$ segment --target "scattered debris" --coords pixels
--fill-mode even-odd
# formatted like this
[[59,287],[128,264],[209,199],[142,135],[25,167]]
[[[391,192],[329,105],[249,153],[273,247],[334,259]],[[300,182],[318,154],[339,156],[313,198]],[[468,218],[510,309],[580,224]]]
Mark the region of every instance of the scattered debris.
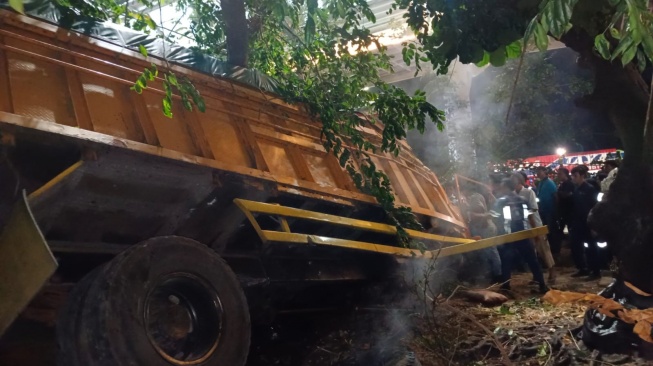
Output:
[[[631,352],[618,354],[611,354],[590,348],[579,336],[588,305],[578,302],[561,302],[556,305],[531,297],[529,289],[530,275],[520,274],[513,277],[513,287],[519,291],[514,294],[515,300],[508,301],[499,306],[487,307],[464,301],[457,297],[439,306],[436,310],[439,315],[435,316],[437,331],[426,329],[427,322],[417,318],[414,324],[419,330],[410,345],[416,350],[423,365],[504,365],[508,362],[518,365],[647,365],[651,363],[640,358],[641,354]],[[601,289],[596,282],[582,282],[569,277],[570,271],[563,271],[559,279],[559,288],[566,290],[572,289],[584,291],[583,295],[597,292]],[[493,329],[491,336],[482,328]],[[563,292],[554,290],[553,294],[558,294]]]
[[463,297],[471,301],[480,303],[486,306],[497,306],[503,304],[509,300],[506,296],[496,292],[490,290],[484,289],[478,289],[476,290],[468,290],[460,291],[459,294]]

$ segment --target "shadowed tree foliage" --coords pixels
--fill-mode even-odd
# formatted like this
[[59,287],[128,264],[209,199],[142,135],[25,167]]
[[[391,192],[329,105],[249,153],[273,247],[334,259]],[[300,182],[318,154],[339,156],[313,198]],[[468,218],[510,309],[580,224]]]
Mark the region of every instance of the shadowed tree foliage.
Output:
[[604,238],[620,263],[619,276],[647,292],[653,291],[653,267],[649,264],[653,255],[653,127],[653,108],[651,108],[650,65],[653,58],[653,18],[651,2],[646,0],[497,0],[482,1],[466,0],[456,1],[440,0],[397,0],[394,7],[408,10],[407,21],[416,34],[418,41],[417,53],[423,54],[439,73],[445,73],[452,60],[459,55],[461,62],[502,66],[508,58],[518,58],[525,42],[533,40],[540,51],[547,48],[549,36],[555,37],[579,54],[579,64],[591,71],[595,78],[593,91],[577,101],[579,105],[593,109],[609,117],[622,141],[626,156],[616,181],[603,201],[594,209],[590,219],[593,228]]
[[[613,127],[607,117],[597,112],[576,106],[576,101],[593,90],[593,75],[576,64],[577,55],[567,48],[540,53],[526,54],[520,73],[520,77],[512,95],[520,60],[509,60],[504,67],[490,67],[474,78],[471,95],[476,141],[477,154],[481,160],[498,162],[530,156],[553,154],[557,147],[564,147],[569,151],[585,151],[608,147],[621,147],[620,142]],[[508,106],[512,100],[512,106],[509,119],[506,121]]]

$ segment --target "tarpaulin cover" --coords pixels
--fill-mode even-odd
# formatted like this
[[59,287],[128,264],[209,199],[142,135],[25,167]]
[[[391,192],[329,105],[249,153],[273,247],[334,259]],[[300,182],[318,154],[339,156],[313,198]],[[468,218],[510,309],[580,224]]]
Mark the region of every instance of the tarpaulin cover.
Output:
[[[169,62],[190,68],[209,75],[227,78],[270,92],[278,92],[275,80],[257,70],[232,66],[216,58],[191,49],[172,44],[154,36],[109,22],[98,21],[92,18],[79,16],[72,10],[47,0],[24,0],[25,14],[54,24],[64,28],[120,46],[138,52],[141,44],[147,51],[149,56],[165,59]],[[8,0],[0,0],[0,7],[9,9]]]

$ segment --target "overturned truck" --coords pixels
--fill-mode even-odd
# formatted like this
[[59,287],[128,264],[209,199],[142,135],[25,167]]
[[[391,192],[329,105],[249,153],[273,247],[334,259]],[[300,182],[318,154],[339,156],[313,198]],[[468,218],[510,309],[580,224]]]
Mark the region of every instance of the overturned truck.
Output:
[[[384,214],[373,198],[358,191],[346,173],[320,143],[320,125],[297,106],[287,104],[272,93],[177,62],[170,63],[153,56],[146,58],[120,41],[123,30],[79,25],[80,32],[64,29],[53,22],[0,10],[0,229],[0,337],[40,290],[54,283],[76,283],[58,313],[56,329],[60,365],[244,365],[248,352],[251,321],[264,321],[281,310],[331,306],[365,284],[390,277],[401,261],[456,254],[540,234],[542,229],[477,241],[467,237],[464,220],[447,198],[436,177],[413,154],[405,142],[399,157],[372,153],[372,161],[390,176],[398,203],[411,207],[425,227],[446,229],[447,235],[409,231],[411,237],[428,242],[433,250],[419,251],[395,246],[395,227],[383,224]],[[157,79],[141,94],[130,91],[133,81],[150,62],[191,80],[205,99],[206,113],[184,111],[176,95],[171,119],[161,112],[162,84]],[[370,141],[379,143],[382,130],[372,123],[362,130]]]

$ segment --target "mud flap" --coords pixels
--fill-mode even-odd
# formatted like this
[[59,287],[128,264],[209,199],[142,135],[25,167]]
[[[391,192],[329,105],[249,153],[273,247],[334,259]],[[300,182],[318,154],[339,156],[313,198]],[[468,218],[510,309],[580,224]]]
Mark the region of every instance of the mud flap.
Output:
[[0,236],[0,337],[28,304],[55,271],[58,265],[35,221],[29,207],[25,193],[23,192],[21,199],[17,201],[10,217]]

